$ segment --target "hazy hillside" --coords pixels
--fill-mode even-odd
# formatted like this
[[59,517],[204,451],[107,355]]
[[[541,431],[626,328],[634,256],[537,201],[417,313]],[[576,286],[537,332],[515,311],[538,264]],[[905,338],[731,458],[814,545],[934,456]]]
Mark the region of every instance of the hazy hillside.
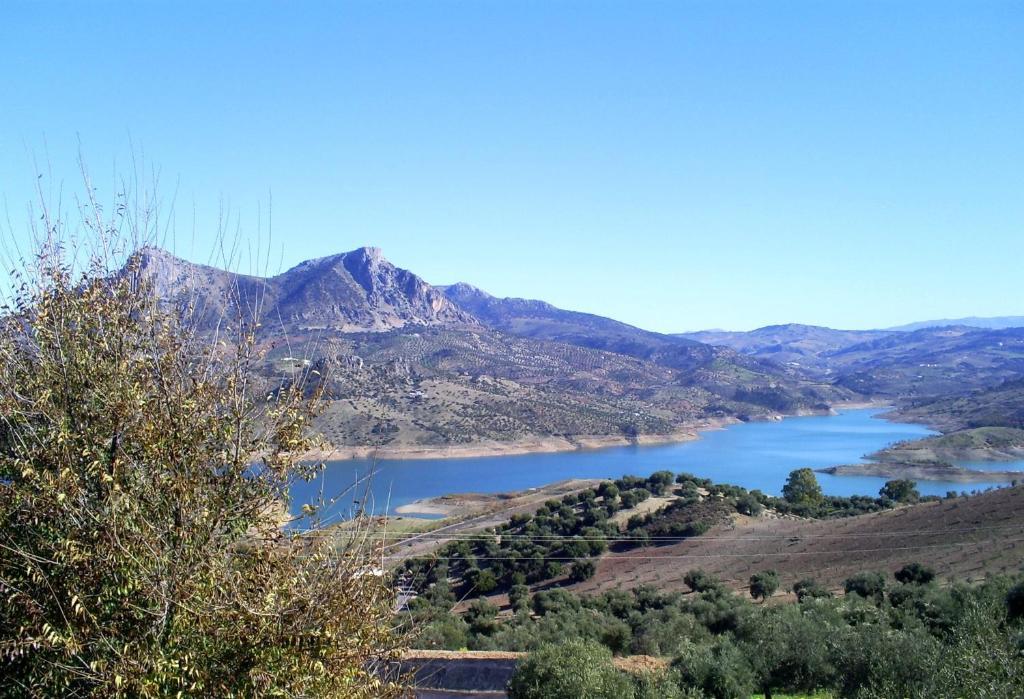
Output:
[[[690,567],[679,561],[699,561],[700,567],[737,588],[746,588],[750,575],[769,567],[779,572],[787,591],[794,581],[810,576],[831,588],[841,588],[843,579],[862,570],[894,570],[913,559],[934,567],[943,577],[956,578],[1017,571],[1024,562],[1024,553],[1017,547],[1009,548],[1004,541],[1024,533],[1024,489],[1006,488],[964,499],[924,503],[888,511],[825,520],[750,518],[738,518],[701,536],[644,550],[648,555],[638,557],[630,551],[613,552],[601,558],[594,577],[573,587],[577,591],[592,594],[627,586],[654,585],[663,589],[685,590],[684,576]],[[902,533],[899,546],[892,546],[894,532]]]
[[901,418],[926,423],[946,432],[987,426],[998,426],[1024,429],[1024,379],[1016,379],[992,388],[978,390],[960,395],[948,396],[930,400],[910,402],[894,414]]
[[927,328],[909,333],[896,333],[829,353],[826,357],[832,371],[838,375],[837,383],[860,393],[897,398],[918,398],[962,394],[972,389],[995,386],[1006,380],[1024,376],[1024,328],[989,330],[964,327]]
[[954,326],[965,326],[992,329],[999,329],[1015,327],[1024,327],[1024,316],[1009,316],[983,317],[971,316],[954,319],[941,319],[915,322],[890,328],[888,330],[901,331],[910,331],[928,328]]
[[516,298],[497,298],[476,287],[461,283],[441,288],[448,298],[492,329],[524,337],[560,341],[598,349],[602,349],[646,359],[657,357],[667,358],[676,355],[683,357],[706,355],[708,348],[699,342],[643,330],[615,320],[591,314],[560,309],[542,301]]
[[709,344],[727,346],[747,354],[779,362],[818,370],[827,369],[829,365],[826,355],[847,347],[886,336],[888,331],[837,330],[825,327],[799,324],[784,324],[762,327],[749,332],[705,331],[679,334],[681,337]]
[[812,326],[790,324],[762,328],[748,332],[708,331],[684,334],[686,338],[730,347],[757,358],[770,359],[817,373],[834,383],[866,396],[904,400],[961,394],[976,388],[994,386],[1003,381],[1024,375],[1024,328],[985,329],[965,326],[929,327],[913,331],[848,331]]
[[803,380],[808,376],[792,367],[782,366],[773,358],[766,361],[723,347],[681,337],[651,332],[614,320],[596,315],[560,309],[542,301],[513,298],[498,298],[470,285],[458,284],[443,288],[449,298],[489,328],[524,338],[555,341],[633,357],[671,368],[695,373],[694,380],[699,382],[698,374],[705,372],[709,380],[735,384],[761,374],[768,382],[774,377],[785,380]]

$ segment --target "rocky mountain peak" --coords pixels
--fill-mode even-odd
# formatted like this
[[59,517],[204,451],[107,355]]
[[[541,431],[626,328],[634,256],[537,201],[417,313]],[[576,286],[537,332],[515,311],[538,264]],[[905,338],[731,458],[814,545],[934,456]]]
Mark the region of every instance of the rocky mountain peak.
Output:
[[160,294],[168,299],[181,297],[183,293],[199,296],[202,307],[210,309],[209,322],[214,323],[218,315],[230,315],[241,308],[261,307],[265,316],[293,328],[328,328],[345,332],[382,331],[412,325],[478,325],[477,319],[418,276],[389,262],[378,247],[363,247],[347,252],[307,261],[271,278],[252,277],[189,262],[159,248],[145,247],[136,252],[144,273],[151,275]]
[[480,301],[494,298],[492,295],[479,288],[464,282],[458,282],[452,285],[435,287],[457,303],[469,301]]

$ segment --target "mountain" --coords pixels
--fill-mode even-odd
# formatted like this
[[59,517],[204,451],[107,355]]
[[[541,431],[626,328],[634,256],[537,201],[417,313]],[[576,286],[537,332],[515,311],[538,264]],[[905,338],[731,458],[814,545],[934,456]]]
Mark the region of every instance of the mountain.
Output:
[[1024,316],[1013,316],[983,317],[971,316],[962,318],[922,321],[889,328],[889,330],[900,331],[913,331],[928,328],[938,328],[952,326],[964,326],[989,329],[1001,329],[1017,327],[1024,327]]
[[168,301],[194,304],[199,329],[210,331],[241,316],[249,320],[257,310],[262,322],[259,339],[266,356],[260,370],[268,380],[316,369],[328,401],[316,425],[337,446],[389,445],[397,449],[556,438],[575,445],[592,436],[637,440],[651,434],[670,435],[707,419],[768,417],[779,413],[824,412],[832,402],[854,398],[852,391],[806,375],[802,370],[687,339],[650,332],[600,316],[563,310],[541,301],[499,299],[465,284],[436,288],[409,271],[393,266],[373,247],[304,262],[278,275],[264,278],[237,274],[189,262],[149,247],[137,253],[143,269]]
[[746,332],[708,331],[683,334],[684,338],[733,348],[750,356],[796,367],[865,396],[890,400],[933,398],[991,386],[1024,374],[1024,328],[989,329],[965,326],[928,327],[912,331],[880,330],[837,330],[816,326],[788,324],[769,326]]
[[476,326],[477,321],[454,304],[442,293],[411,272],[396,267],[385,259],[378,248],[366,247],[349,252],[304,262],[276,276],[265,278],[243,275],[189,262],[158,249],[145,248],[139,253],[143,270],[154,280],[159,293],[168,298],[195,301],[202,325],[213,325],[227,318],[248,317],[258,309],[265,324],[279,325],[285,330],[329,329],[342,332],[381,331],[409,326],[459,325]]
[[925,423],[946,432],[992,426],[1024,429],[1024,379],[1013,379],[998,385],[960,394],[910,402],[895,412],[895,416],[906,420]]
[[448,298],[492,329],[524,337],[563,341],[614,351],[636,345],[648,348],[683,346],[698,347],[699,343],[640,329],[627,324],[597,315],[560,309],[543,301],[518,298],[497,298],[480,289],[464,283],[439,288]]
[[[555,438],[581,444],[590,436],[616,436],[631,440],[688,429],[700,421],[733,417],[744,419],[827,410],[835,401],[883,399],[919,409],[907,417],[956,426],[1014,422],[1017,391],[995,393],[994,388],[1024,377],[1024,328],[989,329],[955,326],[907,331],[883,330],[851,331],[796,324],[770,326],[744,333],[709,331],[674,336],[652,332],[597,315],[560,309],[544,301],[498,297],[466,284],[437,287],[386,260],[379,249],[369,247],[308,261],[271,277],[243,275],[193,263],[152,247],[139,251],[138,261],[161,295],[172,302],[193,304],[199,330],[213,331],[226,322],[261,317],[260,339],[266,358],[259,370],[269,382],[313,367],[328,399],[317,425],[335,445],[385,445],[409,448]],[[947,412],[940,400],[968,400]]]
[[832,372],[837,376],[836,383],[861,393],[880,397],[917,400],[965,393],[974,389],[992,387],[1024,375],[1024,327],[989,330],[960,326],[927,328],[911,332],[894,333],[828,353],[825,358]]
[[714,345],[726,346],[746,354],[781,363],[817,370],[827,369],[829,365],[825,355],[853,345],[887,336],[887,331],[837,330],[825,327],[799,324],[784,324],[763,327],[749,332],[735,332],[716,330],[678,334],[679,337]]
[[[698,386],[726,399],[757,403],[784,412],[796,410],[797,405],[807,406],[800,396],[790,390],[798,384],[812,385],[808,375],[798,369],[741,353],[727,347],[713,346],[686,338],[647,331],[618,321],[592,314],[564,310],[542,301],[517,298],[498,298],[470,285],[462,283],[443,288],[448,297],[492,330],[528,339],[551,341],[635,358],[677,371],[677,381],[690,386]],[[819,405],[841,397],[817,384],[811,391]]]
[[644,330],[618,321],[588,313],[564,310],[542,301],[517,298],[498,298],[468,284],[461,283],[440,288],[450,300],[471,314],[490,329],[524,338],[561,342],[591,349],[606,351],[646,360],[679,369],[693,369],[714,359],[721,351],[700,342]]

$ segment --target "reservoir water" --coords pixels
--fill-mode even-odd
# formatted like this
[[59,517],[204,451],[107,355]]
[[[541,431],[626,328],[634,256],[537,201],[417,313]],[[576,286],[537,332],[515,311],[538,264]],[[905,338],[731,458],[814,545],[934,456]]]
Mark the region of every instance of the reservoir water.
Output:
[[[877,409],[849,409],[832,416],[795,417],[773,422],[751,422],[702,433],[700,440],[666,445],[617,447],[594,450],[504,456],[378,461],[375,466],[367,458],[328,462],[322,477],[293,489],[293,508],[315,500],[322,489],[325,497],[337,495],[374,467],[376,472],[369,484],[339,499],[335,510],[350,510],[353,497],[366,500],[367,509],[381,515],[418,499],[453,493],[492,493],[527,489],[570,478],[616,478],[625,474],[645,476],[657,470],[684,471],[719,482],[733,484],[778,495],[790,471],[803,467],[819,468],[865,461],[864,456],[900,440],[921,438],[934,432],[919,425],[892,422],[874,417],[884,411]],[[816,474],[825,493],[835,495],[877,495],[884,478]],[[983,484],[918,481],[921,494],[943,495],[950,490],[960,491],[985,488]],[[986,466],[1008,470],[1024,470],[1024,462]]]

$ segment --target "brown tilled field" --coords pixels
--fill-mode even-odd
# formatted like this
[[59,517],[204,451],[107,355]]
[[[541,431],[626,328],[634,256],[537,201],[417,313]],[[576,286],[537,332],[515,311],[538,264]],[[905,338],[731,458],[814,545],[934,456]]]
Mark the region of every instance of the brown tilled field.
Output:
[[752,573],[767,569],[779,571],[783,590],[788,591],[794,581],[809,577],[838,590],[846,577],[864,570],[894,571],[913,560],[933,567],[942,579],[971,580],[995,573],[1020,571],[1024,562],[1024,487],[1015,487],[855,517],[822,521],[736,517],[731,524],[717,526],[702,536],[679,543],[608,553],[598,561],[596,576],[569,588],[582,594],[649,584],[662,589],[687,590],[682,577],[691,569],[702,568],[737,588],[745,588]]

